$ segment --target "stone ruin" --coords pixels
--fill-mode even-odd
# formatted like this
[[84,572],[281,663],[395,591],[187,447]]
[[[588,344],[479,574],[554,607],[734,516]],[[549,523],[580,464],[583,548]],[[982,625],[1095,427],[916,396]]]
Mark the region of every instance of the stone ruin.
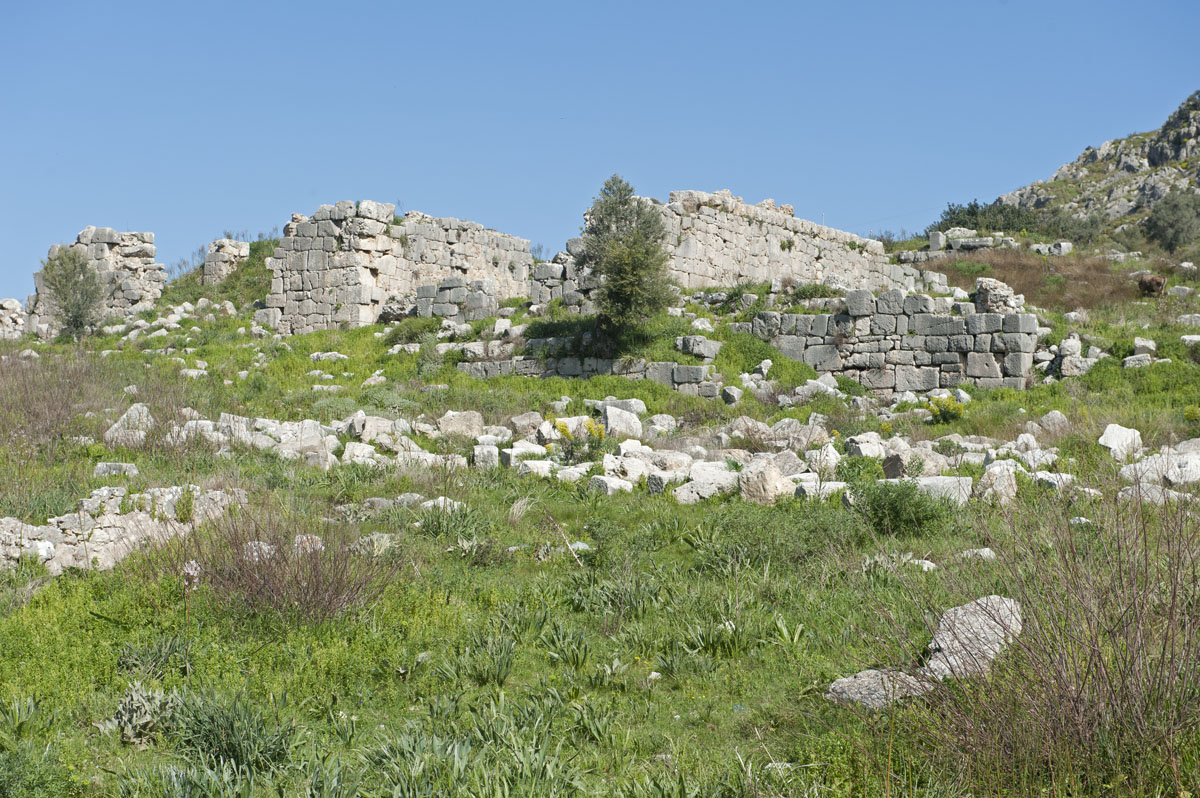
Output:
[[1036,315],[1009,311],[995,286],[976,292],[976,302],[954,302],[948,297],[933,297],[890,290],[876,297],[868,290],[855,290],[846,294],[844,313],[815,315],[760,312],[745,330],[776,347],[784,356],[805,362],[819,372],[848,376],[880,396],[903,391],[921,392],[968,383],[987,388],[1024,388],[1031,377],[1038,336]]
[[[75,243],[67,246],[53,244],[48,251],[48,258],[54,258],[65,248],[82,251],[90,265],[99,274],[104,291],[102,317],[126,317],[150,309],[161,295],[168,279],[164,265],[155,261],[156,251],[153,232],[119,232],[111,228],[88,226],[79,233]],[[57,308],[44,290],[41,271],[34,275],[36,292],[26,303],[27,318],[25,329],[43,335],[52,334],[57,328]]]
[[668,204],[661,206],[667,230],[671,277],[686,290],[746,283],[768,282],[778,278],[794,284],[822,283],[838,289],[901,290],[933,290],[946,287],[944,275],[890,263],[880,242],[794,217],[791,205],[777,205],[769,199],[752,206],[725,190],[712,193],[691,190],[671,192]]
[[20,302],[14,299],[2,299],[0,303],[0,340],[13,340],[21,338],[25,331],[25,315]]
[[[536,305],[561,298],[566,306],[589,312],[590,292],[599,284],[588,269],[575,266],[580,242],[576,239],[550,261],[535,264],[527,241],[452,218],[437,219],[415,211],[395,220],[393,204],[346,201],[320,207],[311,218],[295,214],[268,265],[273,271],[272,288],[261,321],[281,332],[295,334],[342,325],[360,326],[377,322],[387,306],[438,297],[417,296],[417,288],[457,277],[466,285],[489,280],[496,300],[529,296]],[[671,193],[669,203],[658,203],[667,231],[668,268],[671,279],[687,290],[751,282],[822,283],[841,289],[943,290],[946,284],[944,275],[890,262],[881,243],[793,217],[792,208],[769,200],[751,206],[728,192],[680,191]]]
[[262,321],[284,333],[297,334],[344,325],[353,327],[376,323],[390,299],[414,297],[418,287],[457,277],[467,281],[490,280],[498,298],[528,295],[529,273],[534,261],[527,240],[486,229],[482,225],[451,218],[436,218],[414,212],[396,220],[392,204],[363,201],[320,206],[311,218],[295,214],[273,256],[266,261],[274,276]]
[[224,238],[213,241],[208,245],[206,257],[202,267],[201,280],[202,284],[213,285],[218,284],[225,280],[237,267],[240,263],[248,258],[250,253],[250,243]]

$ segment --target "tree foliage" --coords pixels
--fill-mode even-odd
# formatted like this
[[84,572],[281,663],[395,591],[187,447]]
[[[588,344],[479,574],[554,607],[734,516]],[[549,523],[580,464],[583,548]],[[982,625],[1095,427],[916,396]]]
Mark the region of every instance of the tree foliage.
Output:
[[1102,225],[1100,217],[1095,215],[1079,218],[1059,210],[1038,211],[1004,203],[998,199],[989,204],[973,200],[965,204],[949,203],[938,220],[925,229],[926,234],[933,231],[945,231],[955,227],[974,229],[985,235],[995,231],[1006,231],[1012,233],[1026,231],[1052,238],[1064,239],[1083,245],[1090,243],[1101,233]]
[[607,180],[588,213],[583,238],[583,252],[579,258],[581,265],[590,265],[602,282],[595,295],[601,327],[612,332],[626,330],[644,321],[667,306],[670,296],[666,267],[667,254],[663,246],[665,231],[661,215],[651,203],[635,195],[633,186],[615,174]]
[[76,337],[87,333],[100,319],[103,297],[103,288],[98,273],[89,265],[83,252],[78,249],[63,247],[57,254],[42,261],[42,283],[51,301],[57,308],[57,313],[64,335]]
[[1148,236],[1172,253],[1191,244],[1200,238],[1200,195],[1187,192],[1174,191],[1155,205],[1146,222],[1146,231]]

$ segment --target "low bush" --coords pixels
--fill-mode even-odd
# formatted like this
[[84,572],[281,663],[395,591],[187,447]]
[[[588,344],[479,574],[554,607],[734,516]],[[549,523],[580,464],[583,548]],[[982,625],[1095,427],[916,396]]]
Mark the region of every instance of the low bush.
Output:
[[1159,507],[1137,501],[1118,503],[1111,500],[1088,507],[1091,524],[1077,525],[1068,520],[1077,509],[1047,512],[1043,503],[1023,503],[1012,516],[999,573],[966,574],[955,582],[974,597],[999,590],[1020,603],[1023,628],[986,679],[964,679],[896,713],[899,734],[945,771],[964,775],[974,794],[1033,794],[1054,783],[1063,795],[1189,795],[1200,781],[1200,534],[1186,505]]
[[399,344],[405,344],[421,342],[426,335],[435,334],[439,331],[442,319],[434,317],[427,318],[417,317],[406,317],[392,327],[384,337],[384,343],[389,347]]
[[935,498],[923,493],[914,481],[902,480],[895,483],[882,482],[869,479],[858,479],[851,487],[854,508],[860,513],[876,534],[883,536],[907,537],[920,535],[935,536],[947,529],[953,517],[952,509],[946,500]]
[[211,591],[218,599],[242,605],[253,612],[270,612],[308,622],[320,622],[373,601],[394,577],[399,566],[389,559],[362,556],[355,553],[355,540],[346,527],[319,523],[279,507],[251,507],[233,511],[195,533],[167,542],[143,561],[157,576],[179,579],[185,565],[193,561],[199,568],[199,585]]

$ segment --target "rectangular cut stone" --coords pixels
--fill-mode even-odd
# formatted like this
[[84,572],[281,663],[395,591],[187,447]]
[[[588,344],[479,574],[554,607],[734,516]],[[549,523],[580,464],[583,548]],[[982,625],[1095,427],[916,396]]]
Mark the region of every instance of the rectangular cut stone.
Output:
[[1032,353],[1022,352],[1010,352],[1004,357],[1003,366],[1004,376],[1009,377],[1022,377],[1029,373],[1032,369],[1033,357]]
[[935,368],[928,368],[904,366],[897,366],[895,370],[895,390],[902,392],[910,390],[916,392],[932,390],[939,387],[939,371]]
[[872,335],[889,335],[895,333],[896,321],[896,316],[878,314],[871,317],[871,322],[870,331]]
[[798,360],[802,359],[806,348],[805,337],[794,335],[782,335],[775,338],[772,343],[779,352],[784,356],[794,360]]
[[909,295],[904,298],[903,308],[906,315],[927,314],[932,311],[933,303],[931,297],[923,295]]
[[966,327],[966,331],[971,334],[992,333],[1001,331],[1005,317],[1000,314],[994,313],[976,313],[965,318]]
[[842,360],[836,346],[825,344],[807,347],[803,354],[804,361],[818,371],[836,371],[842,369]]
[[892,289],[879,295],[876,299],[876,309],[878,313],[892,315],[899,315],[904,313],[904,306],[905,294],[898,289]]
[[1012,333],[1003,333],[1005,347],[1005,351],[1010,352],[1027,352],[1032,353],[1036,348],[1036,334]]
[[672,379],[675,384],[690,384],[702,382],[707,376],[709,368],[705,366],[697,366],[675,365],[672,374]]
[[911,322],[911,327],[916,334],[923,335],[957,335],[965,333],[965,323],[963,318],[928,314],[922,314],[912,315]]
[[987,353],[980,353],[972,352],[967,355],[967,376],[974,378],[998,378],[1002,376],[1000,368],[994,355]]
[[1014,333],[1035,334],[1037,330],[1037,319],[1035,314],[1008,314],[1003,317],[1003,330],[1007,333]]

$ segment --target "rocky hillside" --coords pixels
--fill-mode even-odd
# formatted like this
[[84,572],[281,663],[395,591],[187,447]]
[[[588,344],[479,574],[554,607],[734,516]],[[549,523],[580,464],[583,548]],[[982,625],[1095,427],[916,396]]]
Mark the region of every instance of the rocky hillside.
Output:
[[1061,166],[1048,181],[1039,181],[1001,196],[998,200],[1003,204],[1046,213],[1061,211],[1077,218],[1099,217],[1114,228],[1143,219],[1155,204],[1174,189],[1200,191],[1200,93],[1194,93],[1156,130],[1104,142],[1098,147],[1088,147],[1072,162]]

